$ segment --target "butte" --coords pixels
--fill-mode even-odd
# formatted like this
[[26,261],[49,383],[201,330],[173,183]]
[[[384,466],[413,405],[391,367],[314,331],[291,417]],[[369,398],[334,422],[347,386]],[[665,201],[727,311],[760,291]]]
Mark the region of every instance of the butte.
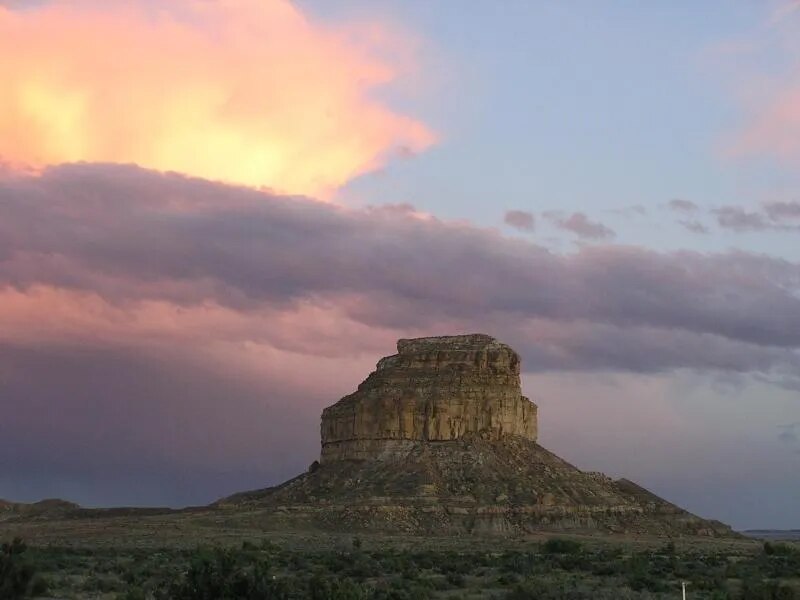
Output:
[[398,340],[397,354],[383,358],[357,390],[323,411],[321,422],[321,456],[306,472],[276,487],[238,494],[217,502],[217,508],[251,509],[262,515],[264,527],[443,535],[470,533],[512,535],[543,531],[599,532],[674,536],[678,535],[733,536],[727,525],[695,516],[625,479],[614,480],[598,472],[583,472],[538,444],[537,406],[521,393],[519,356],[512,348],[487,335],[474,334]]

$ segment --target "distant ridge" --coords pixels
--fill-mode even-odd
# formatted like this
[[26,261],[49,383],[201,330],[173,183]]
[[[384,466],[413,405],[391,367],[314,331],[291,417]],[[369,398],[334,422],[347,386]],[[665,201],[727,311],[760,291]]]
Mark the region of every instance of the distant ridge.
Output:
[[800,529],[782,530],[760,529],[752,529],[740,532],[747,536],[760,539],[772,540],[800,541]]
[[33,503],[27,503],[13,502],[0,499],[0,522],[67,519],[162,515],[166,514],[192,512],[199,510],[206,510],[206,507],[199,508],[191,507],[180,509],[175,509],[164,507],[120,507],[98,508],[85,508],[75,503],[60,499],[47,499]]
[[0,499],[0,520],[22,516],[29,517],[59,515],[81,509],[79,505],[65,500],[57,499],[46,499],[33,503],[18,503]]

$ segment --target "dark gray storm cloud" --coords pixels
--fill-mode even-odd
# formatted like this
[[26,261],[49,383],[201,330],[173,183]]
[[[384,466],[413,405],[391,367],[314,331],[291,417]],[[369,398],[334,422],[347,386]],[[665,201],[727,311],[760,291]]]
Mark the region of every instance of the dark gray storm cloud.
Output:
[[167,360],[135,351],[75,345],[45,348],[0,344],[3,373],[0,385],[0,496],[18,500],[34,500],[49,496],[65,497],[88,505],[169,504],[174,506],[209,502],[226,494],[287,478],[303,470],[317,453],[318,441],[314,427],[318,412],[313,402],[328,403],[322,397],[309,398],[276,377],[265,376],[258,385],[200,368],[176,357]]

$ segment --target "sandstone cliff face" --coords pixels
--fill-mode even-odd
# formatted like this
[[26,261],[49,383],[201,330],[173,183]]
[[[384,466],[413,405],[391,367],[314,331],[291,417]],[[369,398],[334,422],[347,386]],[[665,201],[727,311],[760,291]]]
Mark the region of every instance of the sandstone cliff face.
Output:
[[321,427],[322,447],[321,462],[392,457],[407,451],[417,442],[450,441],[471,438],[496,441],[515,435],[535,442],[537,435],[537,407],[520,393],[520,357],[509,347],[484,334],[467,335],[400,340],[397,345],[398,354],[380,359],[376,369],[359,387],[357,391],[324,410]]

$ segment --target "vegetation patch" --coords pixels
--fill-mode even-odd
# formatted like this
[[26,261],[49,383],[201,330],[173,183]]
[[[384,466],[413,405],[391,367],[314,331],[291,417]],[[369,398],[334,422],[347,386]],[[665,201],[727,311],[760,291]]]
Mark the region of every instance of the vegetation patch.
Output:
[[158,550],[79,549],[51,547],[27,547],[20,539],[3,545],[0,573],[0,598],[14,600],[27,597],[92,598],[107,600],[405,600],[494,598],[500,600],[593,600],[668,599],[679,597],[682,582],[687,582],[692,600],[800,600],[800,550],[794,545],[769,543],[759,548],[698,546],[679,549],[672,543],[644,549],[622,544],[585,544],[569,538],[554,538],[505,550],[394,548],[374,539],[354,538],[340,549],[288,548],[266,539],[233,547],[166,548]]

